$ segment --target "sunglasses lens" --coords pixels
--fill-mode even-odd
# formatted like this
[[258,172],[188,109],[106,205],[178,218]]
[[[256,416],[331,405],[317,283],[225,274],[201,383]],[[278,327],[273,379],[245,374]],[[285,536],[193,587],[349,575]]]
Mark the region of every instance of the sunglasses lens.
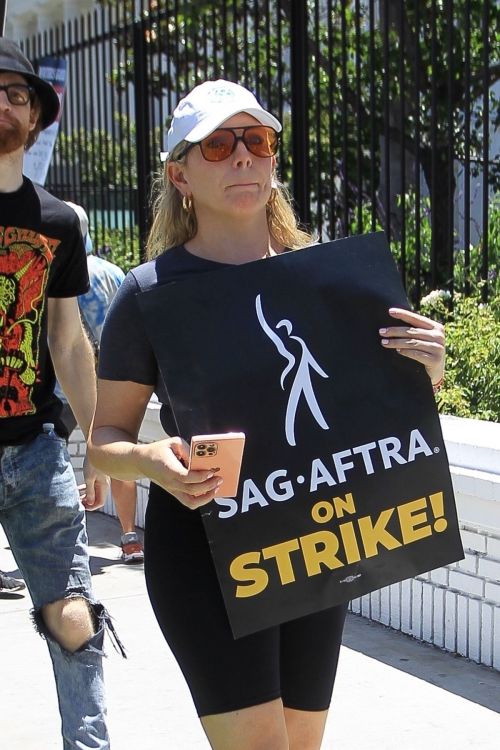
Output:
[[[225,128],[214,131],[211,135],[199,142],[203,157],[208,161],[214,162],[221,161],[229,157],[234,150],[238,140],[243,140],[246,147],[252,154],[261,157],[268,157],[276,154],[278,145],[278,133],[268,126],[247,126],[243,128]],[[236,131],[243,131],[242,135],[236,135]]]
[[273,155],[277,152],[278,137],[277,133],[271,128],[263,126],[256,126],[247,129],[243,135],[244,142],[248,150],[253,154],[260,157],[268,157]]
[[232,131],[226,130],[216,130],[209,136],[199,143],[203,157],[207,160],[216,162],[226,159],[232,152],[235,142],[235,135]]

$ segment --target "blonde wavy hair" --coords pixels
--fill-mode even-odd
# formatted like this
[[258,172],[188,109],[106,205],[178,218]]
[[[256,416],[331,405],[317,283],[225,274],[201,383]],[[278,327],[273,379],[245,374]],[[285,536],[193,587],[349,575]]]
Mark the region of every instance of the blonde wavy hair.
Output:
[[[183,158],[178,157],[190,143],[183,141],[176,146],[165,165],[163,173],[156,178],[153,184],[153,199],[152,203],[153,221],[146,244],[146,256],[148,260],[153,259],[169,248],[181,245],[193,238],[197,231],[197,222],[194,210],[186,211],[183,207],[181,194],[169,179],[167,169],[169,162],[176,161],[183,164]],[[314,242],[315,238],[299,226],[298,220],[293,209],[289,192],[274,176],[271,196],[266,207],[268,226],[271,237],[281,246],[291,249],[298,249]]]

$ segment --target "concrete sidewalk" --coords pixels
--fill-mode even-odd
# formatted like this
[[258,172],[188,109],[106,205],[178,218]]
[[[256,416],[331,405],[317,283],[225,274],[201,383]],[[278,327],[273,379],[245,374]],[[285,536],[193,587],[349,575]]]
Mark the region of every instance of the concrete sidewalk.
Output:
[[[500,745],[500,674],[443,652],[359,617],[349,615],[334,695],[323,748],[330,750],[449,750],[496,750]],[[145,589],[142,566],[128,567],[119,563],[119,526],[113,518],[98,513],[88,515],[95,593],[105,602],[114,618],[119,633],[128,650],[128,660],[122,660],[108,642],[106,668],[110,728],[113,750],[210,750],[192,707],[189,691],[153,617]],[[61,748],[55,690],[45,644],[35,633],[28,618],[29,596],[0,594],[1,671],[0,746],[6,750],[52,750]],[[0,526],[0,569],[16,574],[16,569]]]

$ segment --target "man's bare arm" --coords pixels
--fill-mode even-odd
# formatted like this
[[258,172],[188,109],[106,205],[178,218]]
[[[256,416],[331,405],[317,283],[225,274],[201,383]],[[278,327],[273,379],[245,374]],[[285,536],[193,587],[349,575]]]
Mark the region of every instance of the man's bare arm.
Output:
[[95,409],[96,397],[96,381],[94,357],[92,347],[82,326],[77,299],[73,298],[48,298],[48,343],[57,378],[66,396],[80,427],[87,438]]
[[[48,298],[48,343],[57,378],[75,415],[76,419],[86,438],[88,437],[96,405],[96,385],[95,362],[92,347],[82,326],[77,299],[73,298]],[[84,469],[86,488],[82,498],[84,506],[89,510],[94,510],[103,505],[107,495],[108,479],[103,474],[95,471],[86,458]]]

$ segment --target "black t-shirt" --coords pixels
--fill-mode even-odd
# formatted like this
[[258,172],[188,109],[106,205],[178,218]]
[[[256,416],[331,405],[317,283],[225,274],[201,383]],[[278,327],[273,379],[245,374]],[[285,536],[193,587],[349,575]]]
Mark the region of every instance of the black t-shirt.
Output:
[[25,177],[21,189],[11,193],[0,193],[0,445],[19,444],[33,439],[40,431],[44,422],[54,422],[57,430],[64,434],[64,427],[59,418],[61,404],[54,394],[55,378],[47,341],[47,298],[73,297],[86,292],[89,286],[86,256],[78,218],[71,208]]
[[128,273],[117,293],[107,313],[101,340],[99,363],[99,377],[106,380],[129,381],[152,386],[162,406],[161,413],[162,426],[169,435],[179,434],[170,407],[168,397],[143,321],[137,298],[138,293],[149,290],[157,286],[166,285],[184,277],[197,273],[210,272],[227,266],[227,264],[200,258],[190,253],[182,246],[177,246],[166,251],[155,259],[140,266]]

